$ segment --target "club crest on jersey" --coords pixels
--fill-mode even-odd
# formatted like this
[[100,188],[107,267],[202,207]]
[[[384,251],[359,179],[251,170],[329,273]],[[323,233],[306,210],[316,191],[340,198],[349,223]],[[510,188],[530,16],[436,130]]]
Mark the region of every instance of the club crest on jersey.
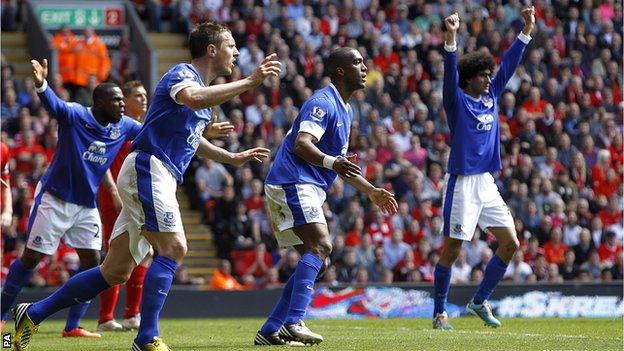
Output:
[[33,245],[38,247],[42,246],[42,240],[41,236],[36,236],[33,241],[32,244]]
[[119,127],[115,127],[111,129],[109,135],[110,138],[115,140],[119,138],[121,135],[121,130]]
[[316,106],[312,109],[311,116],[314,118],[320,120],[322,120],[326,114],[326,111],[321,108],[317,106]]
[[106,144],[100,141],[93,141],[89,146],[87,150],[82,155],[84,160],[102,165],[106,163],[108,159],[105,155],[107,150],[106,148]]
[[485,106],[485,107],[490,108],[492,107],[494,102],[492,98],[488,96],[483,96],[482,101]]
[[181,76],[183,78],[193,79],[194,77],[193,73],[189,70],[185,69],[178,71],[179,76]]
[[476,126],[477,131],[491,131],[494,120],[494,117],[490,114],[481,114],[476,117],[479,121],[479,122]]
[[456,224],[454,228],[453,229],[454,232],[458,234],[463,232],[462,225],[460,224]]
[[175,218],[173,212],[165,212],[163,219],[163,221],[167,224],[171,225],[175,223]]

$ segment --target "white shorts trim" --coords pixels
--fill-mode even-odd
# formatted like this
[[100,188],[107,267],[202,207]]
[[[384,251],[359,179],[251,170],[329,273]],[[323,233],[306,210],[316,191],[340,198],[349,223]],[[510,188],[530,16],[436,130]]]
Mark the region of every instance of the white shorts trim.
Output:
[[35,189],[35,200],[31,209],[28,230],[28,237],[27,248],[48,255],[53,255],[57,250],[62,237],[65,243],[74,248],[100,250],[102,242],[101,220],[97,208],[91,208],[67,202],[41,190],[41,182]]
[[477,224],[483,229],[491,227],[505,227],[514,228],[514,221],[508,208],[501,196],[491,174],[487,172],[468,176],[452,175],[446,174],[443,196],[444,201],[443,210],[443,234],[452,238],[468,241],[472,240]]
[[122,166],[117,179],[117,186],[123,205],[122,209],[115,223],[110,241],[127,231],[130,236],[129,250],[138,265],[150,250],[151,246],[141,234],[142,229],[152,232],[184,232],[176,194],[177,185],[176,179],[160,160],[155,157],[145,153],[136,151],[129,154]]
[[294,232],[292,228],[311,223],[321,223],[326,224],[326,220],[322,208],[326,195],[323,189],[315,185],[311,184],[275,185],[265,184],[266,203],[269,212],[274,233],[280,247],[288,247],[303,244],[301,240]]

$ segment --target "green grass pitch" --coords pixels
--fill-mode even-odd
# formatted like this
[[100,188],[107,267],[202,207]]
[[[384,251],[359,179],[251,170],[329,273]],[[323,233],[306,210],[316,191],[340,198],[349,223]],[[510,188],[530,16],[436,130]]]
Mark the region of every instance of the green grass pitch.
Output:
[[[606,351],[623,349],[623,319],[502,319],[503,327],[498,329],[487,329],[479,319],[470,316],[451,320],[455,330],[450,332],[431,329],[431,321],[426,319],[311,320],[307,322],[308,326],[325,337],[325,341],[313,349],[320,350],[411,350],[456,350],[460,351],[510,350],[514,351],[527,350],[588,350]],[[160,329],[165,342],[174,350],[270,350],[270,347],[252,347],[253,337],[264,320],[258,319],[165,319],[160,321]],[[32,341],[30,351],[129,350],[136,332],[105,333],[101,339],[62,339],[59,334],[65,322],[59,321],[43,322],[39,332]],[[95,320],[86,320],[81,324],[91,330],[95,329]],[[8,323],[5,332],[13,332],[13,326]]]

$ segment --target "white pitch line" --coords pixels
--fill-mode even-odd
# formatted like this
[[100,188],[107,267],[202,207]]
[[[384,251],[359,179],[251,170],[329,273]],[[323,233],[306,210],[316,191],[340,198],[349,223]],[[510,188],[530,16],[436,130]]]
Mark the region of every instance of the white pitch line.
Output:
[[[550,338],[575,339],[592,339],[616,341],[621,341],[623,338],[615,338],[599,336],[574,335],[562,334],[548,334],[528,333],[498,332],[458,330],[454,330],[452,331],[442,331],[444,333],[470,334],[493,335],[505,335],[520,338],[527,337]],[[391,329],[397,331],[402,331],[411,332],[419,329],[413,329],[405,327],[391,328],[374,328],[358,326],[333,326],[318,324],[313,328],[326,329],[360,330],[368,330],[373,329],[377,330],[382,329]],[[431,329],[420,329],[419,331],[435,333],[440,331],[435,331]]]

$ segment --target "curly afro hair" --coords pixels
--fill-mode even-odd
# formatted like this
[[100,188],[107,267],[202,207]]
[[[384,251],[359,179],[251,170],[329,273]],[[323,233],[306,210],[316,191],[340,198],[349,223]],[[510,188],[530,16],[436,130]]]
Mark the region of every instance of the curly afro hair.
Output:
[[460,88],[465,89],[468,81],[478,75],[481,71],[488,70],[493,71],[495,64],[494,57],[486,51],[479,50],[468,53],[464,55],[459,59],[458,64],[459,84]]

